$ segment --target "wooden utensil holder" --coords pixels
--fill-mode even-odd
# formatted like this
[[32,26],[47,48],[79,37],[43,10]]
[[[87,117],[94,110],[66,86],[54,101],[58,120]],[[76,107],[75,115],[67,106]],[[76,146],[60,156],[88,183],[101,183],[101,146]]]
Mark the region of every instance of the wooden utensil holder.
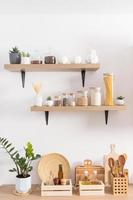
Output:
[[113,177],[111,174],[111,186],[113,194],[114,195],[123,195],[128,193],[128,176],[122,177]]

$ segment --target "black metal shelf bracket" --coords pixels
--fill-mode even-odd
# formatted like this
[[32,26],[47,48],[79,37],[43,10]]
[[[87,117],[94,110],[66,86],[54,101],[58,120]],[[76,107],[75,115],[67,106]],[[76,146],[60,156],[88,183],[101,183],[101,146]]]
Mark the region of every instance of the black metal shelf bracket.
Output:
[[82,83],[82,87],[84,87],[85,83],[85,79],[86,71],[85,69],[82,69],[81,72]]
[[25,86],[25,70],[21,70],[21,74],[22,84],[23,89]]
[[45,115],[46,125],[48,125],[49,117],[49,111],[45,111]]
[[105,120],[106,126],[108,123],[108,119],[109,111],[107,110],[105,110]]

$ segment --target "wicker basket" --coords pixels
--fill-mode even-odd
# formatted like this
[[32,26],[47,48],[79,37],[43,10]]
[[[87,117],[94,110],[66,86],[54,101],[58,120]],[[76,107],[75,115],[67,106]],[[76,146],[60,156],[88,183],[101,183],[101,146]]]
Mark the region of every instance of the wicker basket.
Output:
[[128,193],[128,176],[122,177],[113,177],[112,175],[111,179],[111,183],[113,195],[124,195]]

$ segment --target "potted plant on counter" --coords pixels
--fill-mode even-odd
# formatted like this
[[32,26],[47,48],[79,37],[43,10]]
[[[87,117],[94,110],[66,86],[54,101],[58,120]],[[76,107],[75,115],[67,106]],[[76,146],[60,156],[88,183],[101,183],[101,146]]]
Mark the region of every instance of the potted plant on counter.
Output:
[[27,54],[26,52],[22,52],[21,55],[21,64],[30,64],[30,55],[27,51]]
[[126,98],[122,96],[118,96],[116,99],[116,104],[119,105],[124,105],[125,103],[124,99]]
[[47,96],[46,105],[51,107],[52,105],[53,107],[53,103],[54,104],[52,99],[50,95],[48,98]]
[[9,51],[9,56],[10,64],[20,64],[21,62],[21,54],[18,48],[16,46],[12,48],[13,49]]
[[20,154],[6,138],[0,138],[0,145],[8,154],[14,163],[15,167],[9,170],[10,172],[14,172],[17,174],[16,179],[16,192],[19,193],[26,193],[30,191],[31,187],[31,177],[29,173],[31,172],[33,168],[32,165],[32,161],[33,161],[41,157],[39,154],[35,154],[34,151],[32,144],[29,141],[24,148],[24,156],[20,155]]

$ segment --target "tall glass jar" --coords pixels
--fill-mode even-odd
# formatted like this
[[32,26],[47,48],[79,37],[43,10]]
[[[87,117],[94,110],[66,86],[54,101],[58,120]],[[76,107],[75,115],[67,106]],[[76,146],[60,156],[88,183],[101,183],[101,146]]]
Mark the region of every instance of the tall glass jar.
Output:
[[88,104],[88,91],[77,91],[77,95],[76,102],[77,106],[87,106]]
[[100,106],[101,104],[101,88],[99,87],[92,87],[90,88],[91,94],[91,105]]
[[71,106],[75,106],[76,105],[76,101],[75,94],[74,93],[70,93],[69,96],[69,105]]
[[113,79],[113,74],[105,73],[103,79],[104,77],[105,89],[105,105],[109,105],[110,106],[114,105],[113,98],[113,81],[114,77]]
[[67,94],[65,93],[63,93],[62,96],[62,106],[69,106],[69,99]]
[[54,99],[54,106],[61,106],[62,105],[61,96],[55,96]]

